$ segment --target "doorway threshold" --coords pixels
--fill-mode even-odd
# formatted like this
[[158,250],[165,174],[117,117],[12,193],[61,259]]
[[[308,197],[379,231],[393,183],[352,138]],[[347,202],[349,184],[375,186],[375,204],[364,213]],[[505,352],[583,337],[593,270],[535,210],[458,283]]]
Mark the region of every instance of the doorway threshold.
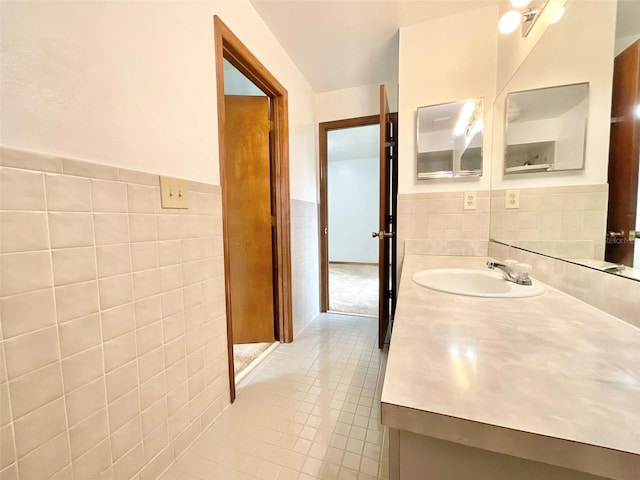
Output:
[[357,317],[372,318],[374,319],[379,318],[375,315],[359,313],[345,311],[331,310],[327,310],[328,311],[326,313],[330,314],[345,315]]
[[236,385],[239,383],[254,369],[280,345],[280,341],[274,341],[271,345],[252,361],[235,376],[235,381]]

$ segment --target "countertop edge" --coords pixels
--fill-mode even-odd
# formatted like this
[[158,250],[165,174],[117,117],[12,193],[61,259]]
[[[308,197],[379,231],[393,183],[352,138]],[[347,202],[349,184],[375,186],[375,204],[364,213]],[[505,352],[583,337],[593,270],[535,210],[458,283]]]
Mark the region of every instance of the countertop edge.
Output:
[[636,480],[640,465],[640,456],[631,453],[554,437],[547,436],[451,416],[411,408],[381,401],[380,415],[382,424],[388,427],[480,449],[570,469],[617,480]]

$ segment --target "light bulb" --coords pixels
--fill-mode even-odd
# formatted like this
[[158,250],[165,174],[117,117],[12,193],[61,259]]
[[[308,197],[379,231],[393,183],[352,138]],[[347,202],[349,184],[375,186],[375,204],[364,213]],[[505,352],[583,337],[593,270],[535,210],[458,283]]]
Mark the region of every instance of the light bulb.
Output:
[[527,6],[531,1],[532,0],[511,0],[511,5],[515,8],[519,8]]
[[565,12],[565,7],[561,7],[551,21],[551,24],[554,24],[558,22],[563,16]]
[[516,30],[519,25],[521,21],[521,15],[518,11],[512,10],[505,13],[500,20],[498,26],[500,32],[504,34],[508,34]]

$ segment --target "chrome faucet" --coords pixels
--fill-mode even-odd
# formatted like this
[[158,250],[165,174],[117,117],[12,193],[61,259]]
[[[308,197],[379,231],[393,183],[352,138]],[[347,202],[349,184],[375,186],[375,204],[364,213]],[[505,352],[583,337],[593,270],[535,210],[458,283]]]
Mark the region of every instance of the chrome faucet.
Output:
[[521,285],[532,285],[532,282],[529,276],[530,265],[524,268],[518,268],[519,265],[525,265],[515,262],[511,265],[507,265],[497,262],[489,260],[486,264],[489,269],[500,269],[503,273],[503,278],[508,281]]

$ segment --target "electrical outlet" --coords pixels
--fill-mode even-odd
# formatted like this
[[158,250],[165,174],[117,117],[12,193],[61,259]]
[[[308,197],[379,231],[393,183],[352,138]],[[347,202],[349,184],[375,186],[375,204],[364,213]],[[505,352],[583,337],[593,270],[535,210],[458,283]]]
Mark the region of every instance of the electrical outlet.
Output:
[[477,192],[465,192],[464,195],[464,210],[476,210],[477,208]]
[[519,194],[520,194],[519,190],[506,190],[505,205],[505,209],[519,209],[519,199],[520,201]]
[[163,209],[188,209],[188,185],[186,180],[160,176],[161,205]]

